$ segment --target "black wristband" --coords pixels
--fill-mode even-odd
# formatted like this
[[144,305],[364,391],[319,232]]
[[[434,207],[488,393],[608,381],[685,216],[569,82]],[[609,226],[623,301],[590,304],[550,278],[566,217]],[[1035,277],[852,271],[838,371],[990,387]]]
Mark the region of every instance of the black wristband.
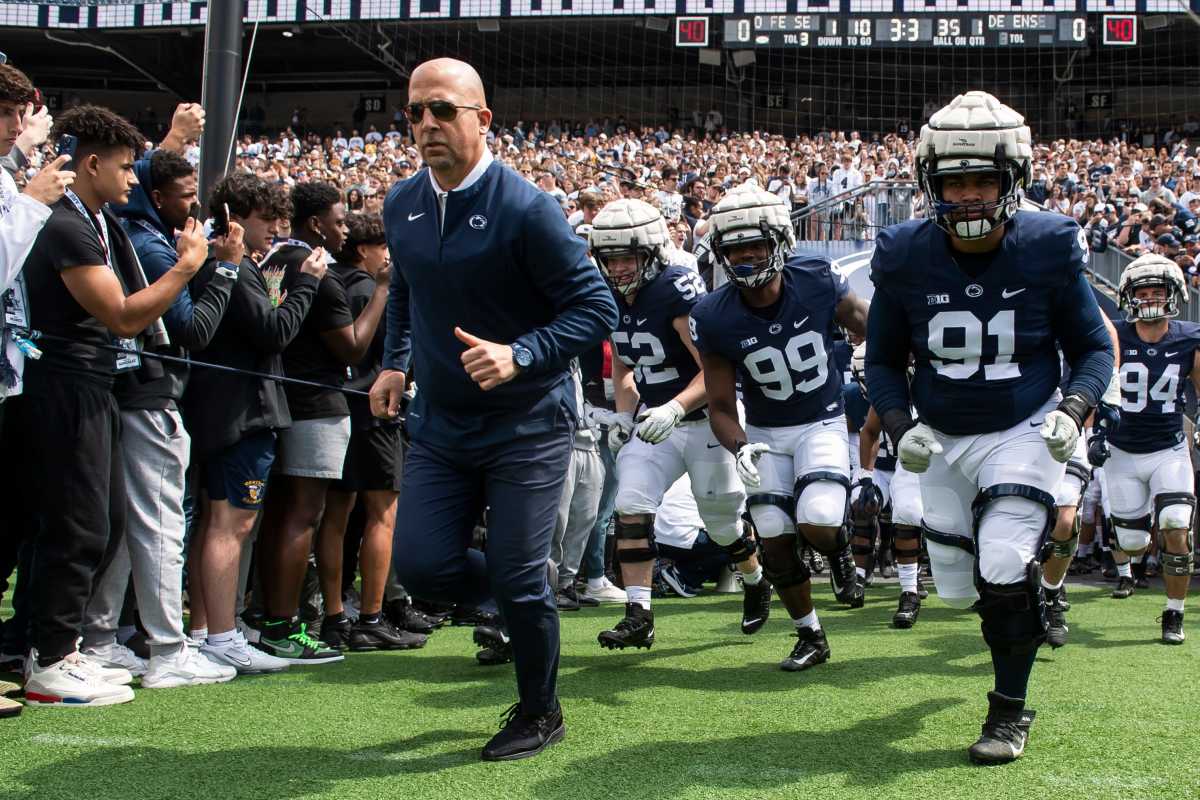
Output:
[[1064,398],[1057,407],[1057,410],[1069,416],[1075,423],[1078,430],[1082,431],[1084,422],[1092,410],[1092,406],[1082,395],[1076,394],[1071,394]]
[[881,425],[894,446],[898,446],[901,438],[907,431],[916,425],[908,413],[899,409],[894,409],[883,414],[881,418]]

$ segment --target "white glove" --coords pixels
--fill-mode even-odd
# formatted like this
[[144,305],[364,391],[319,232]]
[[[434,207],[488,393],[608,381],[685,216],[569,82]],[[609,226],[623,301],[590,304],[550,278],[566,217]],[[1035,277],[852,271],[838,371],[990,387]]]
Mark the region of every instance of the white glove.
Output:
[[897,446],[897,456],[902,466],[910,472],[919,474],[924,472],[928,469],[930,461],[932,455],[942,453],[943,449],[931,428],[923,423],[918,423],[903,434]]
[[762,480],[756,465],[761,455],[769,450],[769,445],[758,443],[748,443],[743,445],[737,450],[735,465],[738,476],[747,488],[752,489],[759,487]]
[[628,442],[632,434],[634,426],[633,416],[631,412],[616,413],[611,419],[607,440],[610,451],[614,457],[624,444]]
[[1062,411],[1055,410],[1048,413],[1039,431],[1051,455],[1056,461],[1063,463],[1067,462],[1073,454],[1080,431],[1073,419]]
[[1107,387],[1100,401],[1114,408],[1120,409],[1121,405],[1121,397],[1119,368],[1114,368],[1113,374]]
[[658,444],[667,439],[674,428],[685,413],[683,408],[676,400],[672,400],[663,405],[648,409],[639,414],[636,421],[640,423],[637,432],[637,437],[650,444]]

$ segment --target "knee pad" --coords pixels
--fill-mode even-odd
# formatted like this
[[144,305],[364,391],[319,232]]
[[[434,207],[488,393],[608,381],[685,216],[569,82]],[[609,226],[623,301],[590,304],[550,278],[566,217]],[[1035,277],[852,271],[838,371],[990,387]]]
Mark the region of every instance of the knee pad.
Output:
[[722,543],[714,541],[724,552],[728,554],[735,563],[739,563],[757,554],[757,545],[751,526],[745,525],[741,530],[739,536],[729,543]]
[[649,521],[635,522],[622,522],[619,517],[615,522],[615,540],[640,540],[645,539],[648,543],[646,547],[623,548],[617,548],[615,554],[617,561],[621,563],[642,563],[655,559],[658,553],[654,532],[654,515],[644,515]]
[[787,547],[781,542],[778,547],[768,548],[764,546],[762,564],[764,575],[776,589],[783,589],[803,584],[811,579],[811,572],[806,562],[797,555],[795,546]]
[[974,577],[975,569],[974,545],[965,537],[942,533],[925,527],[924,531],[932,575],[939,599],[952,608],[964,609],[971,608],[979,598]]
[[741,533],[739,521],[743,495],[739,492],[734,493],[695,498],[698,512],[710,537],[714,542],[723,547],[730,545],[737,541]]
[[1111,526],[1115,540],[1116,548],[1126,552],[1137,552],[1143,550],[1149,546],[1151,539],[1150,531],[1153,521],[1150,513],[1133,519],[1115,516],[1111,517]]
[[1159,531],[1183,529],[1191,532],[1196,504],[1196,499],[1193,494],[1185,492],[1173,492],[1156,494],[1153,503],[1153,515]]
[[1037,649],[1046,639],[1047,623],[1044,589],[1041,585],[1041,569],[1037,561],[1029,561],[1026,567],[1024,580],[1002,584],[979,581],[979,600],[975,607],[981,618],[981,628],[985,641],[991,650],[1005,654],[1026,653]]
[[1077,512],[1072,523],[1069,539],[1062,540],[1051,538],[1043,546],[1039,561],[1044,564],[1050,557],[1061,558],[1070,558],[1074,556],[1081,530],[1081,519]]
[[827,471],[816,471],[803,476],[797,480],[793,492],[796,504],[795,522],[821,527],[834,527],[841,526],[848,516],[850,482],[848,477],[839,473]]
[[[1056,521],[1056,509],[1054,497],[1045,491],[1027,484],[1007,483],[990,486],[980,491],[972,505],[974,547],[977,557],[976,569],[979,581],[1001,585],[1019,582],[1024,578],[1028,563],[1035,562]],[[1027,553],[1018,545],[1022,543],[1019,537],[1012,537],[1007,540],[989,535],[987,550],[981,547],[981,530],[984,525],[1006,529],[1016,526],[1018,535],[1022,532],[1021,525],[1027,521],[1033,506],[1041,506],[1045,512],[1045,519],[1039,528],[1031,550]]]
[[759,537],[764,539],[795,534],[795,527],[792,515],[792,498],[786,495],[769,493],[762,493],[749,495],[746,500],[747,509]]

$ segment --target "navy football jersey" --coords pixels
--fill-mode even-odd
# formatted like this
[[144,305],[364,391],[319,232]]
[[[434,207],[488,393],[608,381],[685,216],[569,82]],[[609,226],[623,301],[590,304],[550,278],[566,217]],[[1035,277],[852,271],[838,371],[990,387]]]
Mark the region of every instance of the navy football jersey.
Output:
[[1108,435],[1108,442],[1130,453],[1148,453],[1170,448],[1183,440],[1182,419],[1185,402],[1184,393],[1190,378],[1195,352],[1200,345],[1200,324],[1175,320],[1169,322],[1167,334],[1158,342],[1146,343],[1137,335],[1135,323],[1123,321],[1115,322],[1120,345],[1121,422],[1117,430]]
[[[1057,299],[1077,283],[1088,257],[1085,234],[1071,218],[1049,213],[1019,212],[1010,220],[1000,247],[973,277],[959,265],[972,262],[951,250],[948,236],[930,220],[915,220],[881,230],[872,261],[872,278],[877,288],[873,303],[886,303],[905,317],[916,366],[910,394],[921,419],[936,429],[955,436],[1004,430],[1026,419],[1052,397],[1060,381],[1060,365],[1056,341],[1069,340],[1072,346],[1086,349],[1097,332],[1072,330],[1077,321],[1065,318]],[[867,341],[886,340],[891,334],[871,327]]]
[[614,292],[619,312],[618,326],[612,336],[615,354],[632,372],[641,402],[650,408],[672,401],[701,370],[672,324],[677,317],[687,316],[705,293],[705,286],[698,273],[688,268],[672,265],[663,270],[655,279],[640,288],[632,305],[627,304],[623,296]]
[[844,339],[840,339],[833,342],[834,361],[844,386],[854,382],[854,377],[852,373],[851,364],[853,352],[853,348],[848,341]]
[[858,432],[864,426],[870,405],[857,383],[851,382],[843,385],[842,392],[844,409],[851,430]]
[[730,282],[707,296],[691,311],[691,335],[700,353],[723,356],[736,366],[748,423],[761,427],[787,427],[833,418],[843,414],[842,393],[843,381],[833,357],[833,338],[836,306],[850,290],[845,277],[832,271],[828,259],[793,253],[782,272],[782,292],[774,318],[765,320],[745,305],[738,287]]

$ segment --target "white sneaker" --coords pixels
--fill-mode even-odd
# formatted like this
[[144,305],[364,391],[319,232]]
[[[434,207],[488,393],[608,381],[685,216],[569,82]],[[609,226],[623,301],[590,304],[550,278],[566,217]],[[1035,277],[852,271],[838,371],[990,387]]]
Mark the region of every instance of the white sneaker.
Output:
[[209,641],[201,649],[201,654],[217,664],[233,667],[239,674],[247,674],[282,671],[288,668],[289,662],[266,653],[248,644],[241,632],[234,630],[232,641],[219,645],[213,645],[211,635]]
[[585,590],[580,593],[580,599],[590,599],[600,603],[605,603],[624,604],[626,601],[626,592],[613,584],[606,578],[604,578],[602,587],[594,590],[589,584]]
[[114,705],[131,701],[135,696],[130,686],[111,683],[100,676],[94,669],[82,665],[83,657],[76,653],[70,654],[49,667],[42,668],[37,664],[36,651],[29,661],[24,700],[28,706],[82,707]]
[[219,664],[202,655],[198,648],[186,643],[182,648],[172,653],[151,656],[147,673],[142,677],[141,684],[144,688],[158,689],[227,682],[237,676],[237,670],[232,667]]
[[148,669],[148,662],[134,654],[132,650],[114,642],[100,647],[88,647],[81,652],[89,661],[98,662],[104,666],[125,669],[131,676],[136,677],[144,675]]

